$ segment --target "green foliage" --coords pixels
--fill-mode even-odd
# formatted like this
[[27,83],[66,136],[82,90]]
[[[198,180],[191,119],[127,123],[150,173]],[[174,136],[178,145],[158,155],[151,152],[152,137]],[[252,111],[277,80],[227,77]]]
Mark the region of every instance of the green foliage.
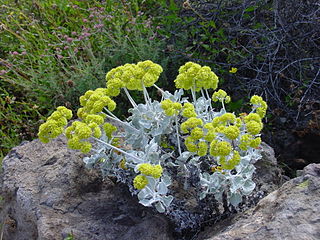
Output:
[[[19,129],[30,128],[37,122],[34,111],[26,107],[36,105],[40,114],[48,115],[52,106],[63,105],[75,110],[78,106],[77,100],[83,93],[89,89],[103,86],[105,72],[120,64],[147,59],[159,62],[164,66],[170,64],[168,57],[164,51],[166,42],[157,40],[157,16],[162,12],[148,7],[156,1],[84,1],[68,0],[31,1],[24,0],[16,2],[5,0],[0,8],[0,20],[1,24],[0,35],[1,40],[0,45],[0,86],[3,91],[11,93],[22,106],[9,110],[10,113],[20,119],[28,117],[29,121],[15,120],[15,125],[7,125],[6,121],[2,130],[6,140],[2,138],[1,143],[5,150],[17,144],[23,139],[30,139],[34,137],[32,134],[20,135]],[[123,93],[116,99],[122,107],[117,108],[117,113],[121,116],[125,115],[127,111]],[[167,79],[171,74],[164,74],[161,80],[164,86],[169,85]],[[139,102],[143,100],[137,93],[131,95]],[[2,113],[6,113],[7,104]],[[7,151],[0,153],[4,155]]]
[[75,240],[73,233],[69,233],[67,237],[63,239],[66,240]]
[[35,98],[40,103],[49,106],[54,103],[63,104],[75,107],[74,103],[78,97],[93,86],[98,87],[104,84],[100,81],[105,71],[117,65],[144,59],[158,60],[165,65],[165,59],[161,54],[163,43],[153,40],[154,33],[151,27],[152,19],[139,12],[140,4],[137,0],[126,3],[108,1],[104,3],[93,1],[89,3],[76,1],[35,1],[30,7],[28,2],[22,0],[18,6],[10,4],[2,5],[2,16],[3,30],[1,34],[5,37],[0,46],[4,51],[6,74],[2,77],[4,81],[23,87],[26,91],[26,95]]
[[41,115],[39,112],[39,106],[35,104],[26,102],[25,100],[19,101],[17,96],[12,95],[5,89],[0,87],[0,134],[1,138],[0,145],[0,160],[2,161],[3,157],[7,154],[10,149],[18,144],[22,139],[31,140],[31,138],[35,138],[36,136],[34,131],[38,128],[39,124],[39,118]]

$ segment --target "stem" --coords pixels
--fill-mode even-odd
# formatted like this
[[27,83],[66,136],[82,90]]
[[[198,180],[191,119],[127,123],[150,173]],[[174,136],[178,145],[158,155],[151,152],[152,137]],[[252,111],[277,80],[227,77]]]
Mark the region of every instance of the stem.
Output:
[[143,93],[146,104],[150,107],[151,103],[151,101],[148,93],[144,85],[143,88]]
[[222,99],[221,104],[222,102],[222,106],[225,112],[226,112],[225,105],[224,106],[224,101]]
[[121,120],[116,117],[111,117],[113,116],[106,115],[106,117],[117,122],[130,128],[136,131],[140,131],[139,130],[133,127],[129,124],[126,122],[121,121]]
[[195,88],[191,88],[191,91],[194,104],[196,103],[196,97]]
[[[111,115],[111,117],[115,120],[123,122],[109,110],[105,107],[104,110],[110,115]],[[110,117],[110,116],[106,115],[109,117]]]
[[201,87],[201,91],[200,89],[202,96],[202,97],[206,99],[206,97],[202,88]]
[[101,140],[97,138],[93,137],[93,139],[94,139],[103,144],[104,144],[109,147],[122,153],[125,155],[126,155],[139,161],[141,161],[143,160],[139,158],[126,152],[119,148],[112,145]]
[[161,92],[162,95],[166,94],[165,93],[162,89],[157,86],[158,85],[153,84],[154,87]]
[[177,116],[175,116],[175,123],[176,127],[175,125],[176,129],[177,141],[179,154],[181,157],[182,152],[181,151],[180,141],[179,136],[178,121]]
[[125,92],[125,93],[127,96],[130,102],[134,108],[138,106],[137,105],[131,96],[129,92],[126,88],[123,88]]
[[[205,93],[208,100],[210,100],[209,107],[210,107],[210,111],[213,112],[212,102],[207,89],[205,89]],[[211,116],[210,113],[209,115]]]

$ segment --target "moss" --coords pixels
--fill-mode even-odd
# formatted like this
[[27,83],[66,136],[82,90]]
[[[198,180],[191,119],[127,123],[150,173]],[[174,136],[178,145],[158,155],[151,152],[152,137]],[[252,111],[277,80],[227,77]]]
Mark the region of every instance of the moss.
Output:
[[298,187],[303,188],[307,188],[309,186],[310,182],[311,181],[307,180],[297,185]]

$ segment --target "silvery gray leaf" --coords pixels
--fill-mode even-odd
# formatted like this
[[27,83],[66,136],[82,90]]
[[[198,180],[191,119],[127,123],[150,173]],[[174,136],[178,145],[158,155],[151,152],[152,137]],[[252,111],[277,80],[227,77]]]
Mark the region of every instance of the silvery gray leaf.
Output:
[[156,202],[155,205],[156,208],[159,213],[164,213],[165,212],[165,208],[161,202]]
[[251,179],[247,179],[244,183],[242,187],[242,191],[244,195],[249,195],[254,189],[256,185]]
[[242,176],[236,175],[235,175],[231,177],[231,184],[230,189],[231,193],[233,193],[237,191],[238,189],[242,188],[243,184],[244,184],[244,180]]
[[167,186],[171,185],[172,182],[170,176],[169,176],[165,174],[163,174],[161,178],[162,182]]
[[242,198],[241,194],[237,193],[231,193],[229,200],[230,204],[231,204],[235,207],[237,207],[239,204],[240,203],[242,202]]
[[184,162],[188,160],[190,157],[194,155],[194,153],[187,151],[186,151],[182,153],[177,159]]
[[156,181],[153,177],[147,176],[148,181],[148,185],[147,185],[150,189],[151,190],[154,192],[155,191],[156,183],[157,179]]
[[163,195],[167,194],[168,190],[168,189],[165,183],[161,182],[158,184],[158,194]]
[[138,202],[141,204],[148,207],[152,205],[153,201],[152,199],[142,199]]
[[168,207],[169,207],[173,199],[173,196],[169,195],[171,196],[166,196],[162,197],[162,201],[165,206]]

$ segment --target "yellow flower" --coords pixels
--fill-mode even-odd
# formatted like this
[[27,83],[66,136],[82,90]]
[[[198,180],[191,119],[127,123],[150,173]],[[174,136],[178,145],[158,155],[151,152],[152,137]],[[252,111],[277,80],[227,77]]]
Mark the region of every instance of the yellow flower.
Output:
[[160,178],[162,174],[163,170],[161,166],[162,165],[152,165],[149,163],[144,163],[138,166],[138,170],[143,174],[147,176],[151,176],[155,178]]
[[188,118],[195,117],[198,115],[195,112],[195,110],[194,105],[188,102],[187,102],[185,103],[184,103],[183,107],[182,116]]
[[179,68],[179,74],[175,80],[174,80],[176,87],[177,88],[181,88],[187,90],[193,89],[196,91],[200,91],[200,89],[216,89],[219,81],[217,75],[207,66],[202,67],[198,64],[191,62],[187,62],[187,63]]
[[212,100],[215,102],[220,101],[220,102],[224,101],[225,103],[229,103],[231,101],[231,97],[227,95],[227,94],[224,90],[220,89],[218,91],[214,92],[212,96]]
[[238,127],[234,126],[227,126],[229,127],[225,127],[222,132],[224,134],[225,134],[226,137],[232,140],[234,140],[238,137],[240,133],[240,129]]
[[171,116],[176,115],[180,112],[179,111],[182,107],[182,105],[181,104],[177,102],[173,102],[169,99],[166,99],[161,102],[161,106],[164,111],[166,115]]
[[138,175],[134,178],[133,183],[133,184],[135,188],[140,190],[144,188],[148,183],[148,178],[147,180],[146,176],[142,175]]
[[203,124],[203,123],[202,119],[193,117],[190,118],[186,120],[186,121],[182,123],[180,127],[182,132],[184,133],[188,133],[190,128],[191,129],[192,129],[198,126],[202,126]]
[[213,140],[210,145],[210,154],[213,156],[225,156],[229,155],[232,150],[232,147],[230,143],[225,141],[221,141]]
[[239,70],[238,69],[234,67],[232,67],[230,71],[229,69],[229,72],[234,74],[235,73]]
[[268,107],[266,102],[262,99],[262,97],[255,95],[251,97],[250,102],[252,105],[253,109],[255,109],[257,114],[262,118],[265,116],[267,110],[267,106]]
[[208,150],[208,146],[206,142],[202,141],[201,140],[198,144],[198,149],[197,154],[200,156],[204,156],[206,155]]
[[126,167],[126,163],[125,159],[122,159],[119,164],[119,167],[124,170],[125,170],[129,169]]
[[118,128],[113,125],[109,123],[105,123],[103,126],[103,128],[107,137],[110,139],[111,139],[112,135],[113,132],[117,130],[117,129]]
[[238,151],[233,151],[232,156],[228,161],[226,157],[221,157],[219,161],[220,164],[222,168],[227,170],[231,170],[235,168],[235,166],[239,164],[241,159],[240,155]]

